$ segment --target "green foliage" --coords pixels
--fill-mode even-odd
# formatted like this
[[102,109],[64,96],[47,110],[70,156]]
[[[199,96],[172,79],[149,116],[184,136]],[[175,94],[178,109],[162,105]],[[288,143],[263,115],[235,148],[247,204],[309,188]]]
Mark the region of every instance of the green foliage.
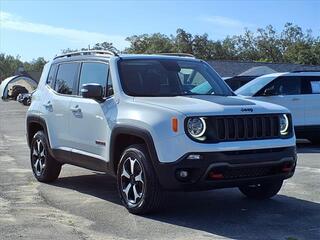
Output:
[[35,59],[30,62],[26,62],[23,64],[24,68],[25,71],[28,72],[41,72],[43,68],[43,67],[46,63],[47,61],[42,57],[38,57],[40,58]]
[[15,57],[1,53],[0,54],[0,82],[4,79],[14,74],[14,73],[22,64],[21,60],[20,62],[19,56]]
[[19,56],[15,57],[14,57],[10,55],[5,55],[4,53],[0,53],[0,82],[6,78],[9,77],[13,75],[18,71],[19,67],[23,67],[24,71],[29,72],[41,72],[43,68],[43,67],[46,63],[45,59],[42,57],[35,59],[30,62],[23,62],[21,61]]
[[[93,50],[107,50],[119,53],[119,50],[114,47],[113,44],[114,43],[105,42],[101,42],[103,43],[97,43],[92,47],[88,46],[88,48],[83,48],[79,49],[82,51]],[[64,49],[61,51],[64,55],[64,53],[76,52],[80,50],[78,49],[74,49],[66,48],[68,49]]]
[[173,47],[173,44],[170,38],[163,34],[159,33],[155,33],[150,35],[148,34],[136,35],[126,38],[126,41],[128,41],[131,43],[131,47],[125,49],[125,52],[130,53],[135,53],[139,54],[144,53],[159,53],[170,52]]
[[182,29],[177,29],[176,34],[169,37],[161,33],[136,35],[129,37],[125,40],[129,41],[130,46],[124,51],[130,53],[162,53],[166,52],[189,53],[193,54],[197,57],[207,60],[235,60],[273,62],[284,62],[302,64],[311,64],[315,65],[320,64],[320,37],[314,38],[310,29],[305,32],[298,26],[288,22],[281,33],[278,33],[276,29],[270,24],[264,28],[259,28],[255,33],[246,29],[243,35],[227,36],[223,41],[219,40],[215,41],[208,38],[208,34],[198,35],[193,35]]

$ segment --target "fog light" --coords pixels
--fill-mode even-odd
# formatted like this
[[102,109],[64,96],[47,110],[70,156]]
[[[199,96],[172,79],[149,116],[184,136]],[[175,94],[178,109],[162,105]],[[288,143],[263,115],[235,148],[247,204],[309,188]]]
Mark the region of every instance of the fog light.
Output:
[[197,154],[190,154],[187,158],[187,159],[192,160],[197,160],[201,159],[201,155]]
[[189,175],[188,171],[182,170],[180,171],[179,172],[179,177],[182,178],[187,178]]

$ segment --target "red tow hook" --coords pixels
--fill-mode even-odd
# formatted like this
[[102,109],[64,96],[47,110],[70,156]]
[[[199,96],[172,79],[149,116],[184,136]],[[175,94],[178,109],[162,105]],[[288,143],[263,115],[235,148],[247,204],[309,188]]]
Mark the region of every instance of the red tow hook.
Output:
[[285,164],[284,164],[281,170],[283,171],[281,172],[291,172],[293,168],[293,164],[289,163]]
[[209,178],[214,179],[223,179],[224,177],[222,173],[220,173],[212,171],[212,172],[209,173]]

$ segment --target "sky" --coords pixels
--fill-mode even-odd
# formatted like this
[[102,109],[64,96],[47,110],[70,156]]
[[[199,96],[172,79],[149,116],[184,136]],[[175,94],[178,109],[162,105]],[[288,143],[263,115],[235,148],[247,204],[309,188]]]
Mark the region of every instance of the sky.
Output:
[[188,1],[158,1],[154,0],[144,1],[130,1],[58,0],[54,1],[44,0],[25,1],[11,0],[0,0],[0,53],[10,54],[15,56],[19,55],[23,61],[29,61],[41,56],[48,60],[67,48],[74,49],[91,46],[98,42],[108,41],[113,43],[115,47],[122,50],[130,45],[124,38],[133,35],[158,32],[169,35],[175,33],[177,28],[181,28],[193,34],[199,34],[208,33],[210,39],[217,40],[230,36],[243,33],[245,28],[255,31],[257,28],[264,27],[270,24],[280,31],[286,22],[291,22],[300,26],[305,30],[311,29],[314,36],[320,36],[320,0],[277,0],[273,1],[257,0],[246,1],[238,0],[230,1],[226,0]]

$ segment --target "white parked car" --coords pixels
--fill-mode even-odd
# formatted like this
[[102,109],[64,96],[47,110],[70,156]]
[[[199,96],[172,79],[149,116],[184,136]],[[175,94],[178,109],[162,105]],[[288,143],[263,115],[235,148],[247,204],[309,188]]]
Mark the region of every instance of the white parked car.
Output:
[[247,99],[251,99],[264,101],[281,105],[289,109],[292,114],[295,130],[297,137],[306,138],[315,143],[320,144],[320,109],[319,105],[320,101],[320,72],[304,71],[295,71],[297,72],[279,73],[275,73],[261,76],[253,80],[235,91],[238,95],[246,96]]
[[[242,193],[249,197],[259,199],[269,198],[277,194],[284,180],[294,175],[296,163],[295,137],[289,111],[285,108],[277,105],[247,100],[236,96],[214,70],[205,62],[189,56],[141,55],[120,55],[104,51],[91,51],[64,54],[45,65],[38,87],[32,96],[32,100],[26,120],[32,170],[36,179],[42,182],[49,182],[58,179],[62,164],[71,164],[93,170],[109,173],[117,178],[119,195],[125,207],[132,213],[140,214],[157,209],[163,199],[165,190],[198,190],[228,187],[238,187]],[[205,94],[197,87],[206,82],[212,87],[210,94]]]

